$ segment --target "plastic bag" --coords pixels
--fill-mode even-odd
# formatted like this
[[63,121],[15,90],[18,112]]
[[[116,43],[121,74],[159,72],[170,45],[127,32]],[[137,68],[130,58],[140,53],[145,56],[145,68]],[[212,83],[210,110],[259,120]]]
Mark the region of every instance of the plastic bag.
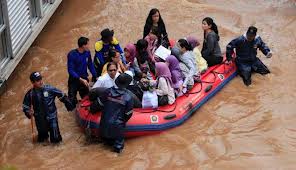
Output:
[[156,93],[156,91],[144,91],[142,101],[142,107],[145,108],[157,108],[158,106],[158,97]]

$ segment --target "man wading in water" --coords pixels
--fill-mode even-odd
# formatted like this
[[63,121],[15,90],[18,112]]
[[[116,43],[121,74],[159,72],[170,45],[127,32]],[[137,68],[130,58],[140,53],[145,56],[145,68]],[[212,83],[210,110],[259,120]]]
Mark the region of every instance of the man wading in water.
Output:
[[50,143],[58,143],[62,141],[62,138],[60,134],[58,123],[57,113],[57,109],[55,105],[55,97],[58,97],[60,101],[64,103],[68,111],[75,109],[72,104],[68,99],[68,98],[63,92],[56,88],[50,85],[43,85],[42,77],[39,72],[33,72],[30,76],[31,83],[33,84],[33,88],[29,90],[26,94],[24,98],[23,105],[23,112],[25,113],[26,117],[30,119],[34,116],[38,134],[37,142],[46,142],[49,136],[48,133],[50,134]]

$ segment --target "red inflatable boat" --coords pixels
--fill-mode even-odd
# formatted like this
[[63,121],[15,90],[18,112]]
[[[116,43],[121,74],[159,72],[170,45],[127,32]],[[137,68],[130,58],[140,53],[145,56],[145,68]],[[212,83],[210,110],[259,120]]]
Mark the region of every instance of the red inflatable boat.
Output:
[[[187,94],[183,96],[177,98],[175,104],[172,105],[162,106],[156,109],[134,109],[133,115],[127,123],[125,134],[126,137],[130,137],[148,135],[158,133],[166,130],[180,125],[188,119],[199,108],[208,100],[212,97],[219,91],[231,80],[235,77],[237,73],[237,69],[234,63],[228,65],[223,63],[223,64],[211,67],[208,71],[201,76],[202,83],[196,83],[191,91]],[[101,113],[94,114],[90,114],[89,110],[90,102],[86,96],[79,104],[76,110],[76,117],[79,124],[82,129],[86,128],[91,130],[92,135],[98,136],[99,132],[99,125],[100,121]]]

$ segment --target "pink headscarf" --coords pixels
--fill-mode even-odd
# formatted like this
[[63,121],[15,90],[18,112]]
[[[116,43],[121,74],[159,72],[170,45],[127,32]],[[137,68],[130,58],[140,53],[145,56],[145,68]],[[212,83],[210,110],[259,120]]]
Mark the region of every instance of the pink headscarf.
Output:
[[196,38],[192,36],[187,36],[189,37],[186,37],[187,42],[191,45],[193,49],[198,46],[200,45],[200,43],[197,38]]
[[126,50],[130,53],[130,57],[125,59],[128,61],[126,62],[131,62],[129,63],[133,64],[136,56],[136,46],[134,44],[130,43],[128,43],[125,48],[125,50]]
[[156,73],[158,80],[161,77],[165,78],[167,81],[168,82],[169,82],[171,86],[172,84],[172,78],[171,73],[166,63],[162,62],[156,62],[155,65]]

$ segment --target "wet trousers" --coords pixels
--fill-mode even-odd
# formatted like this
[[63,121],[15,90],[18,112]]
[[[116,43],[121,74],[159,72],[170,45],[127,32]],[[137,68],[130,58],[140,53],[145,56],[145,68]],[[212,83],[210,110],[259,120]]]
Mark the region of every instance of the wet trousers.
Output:
[[[80,97],[83,98],[89,93],[89,91],[88,87],[87,87],[79,81],[79,79],[74,78],[70,76],[68,80],[68,96],[70,100],[74,107],[78,103],[77,98],[77,92],[79,92]],[[86,79],[87,81],[89,80],[87,79]]]
[[252,72],[255,72],[260,74],[263,75],[270,73],[269,69],[265,66],[259,58],[255,58],[257,59],[253,62],[241,62],[238,60],[236,60],[236,64],[238,68],[238,73],[242,78],[245,85],[248,86],[251,84],[251,76]]

